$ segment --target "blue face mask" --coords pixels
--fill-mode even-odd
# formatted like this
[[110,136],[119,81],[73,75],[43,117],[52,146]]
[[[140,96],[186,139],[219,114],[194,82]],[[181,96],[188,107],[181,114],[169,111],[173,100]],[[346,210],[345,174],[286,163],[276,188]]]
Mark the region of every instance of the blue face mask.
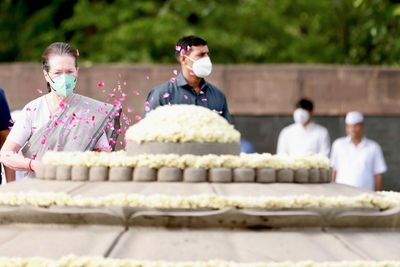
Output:
[[77,79],[75,77],[68,74],[63,74],[57,76],[50,80],[52,81],[50,84],[52,88],[59,96],[66,97],[72,94],[75,88]]

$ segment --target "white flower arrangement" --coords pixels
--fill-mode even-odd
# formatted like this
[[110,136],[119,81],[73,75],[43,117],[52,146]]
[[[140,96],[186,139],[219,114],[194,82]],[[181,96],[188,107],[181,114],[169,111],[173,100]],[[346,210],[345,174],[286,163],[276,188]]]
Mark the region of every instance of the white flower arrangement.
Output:
[[55,260],[41,257],[23,258],[14,258],[0,257],[0,266],[15,267],[71,267],[90,267],[94,266],[111,267],[400,267],[400,261],[347,261],[325,262],[304,261],[292,262],[294,261],[272,262],[238,262],[218,260],[184,262],[160,261],[151,261],[127,259],[116,259],[100,257],[81,257],[70,255]]
[[302,169],[321,168],[330,169],[329,159],[321,155],[311,154],[300,157],[293,158],[285,156],[266,154],[242,154],[238,156],[232,155],[205,155],[201,156],[191,155],[163,154],[145,154],[134,156],[127,156],[126,152],[122,151],[114,152],[61,152],[49,151],[44,156],[42,160],[44,164],[76,166],[82,165],[90,167],[95,166],[101,166],[114,167],[118,166],[135,167],[146,167],[158,169],[162,167],[175,167],[183,169],[189,167],[193,167],[209,169],[222,167],[233,168],[239,168],[243,167],[252,168],[295,169]]
[[356,196],[349,197],[345,196],[330,197],[310,195],[288,196],[277,197],[273,196],[243,197],[245,196],[220,196],[212,194],[206,194],[187,196],[174,196],[157,194],[153,195],[127,194],[121,193],[98,197],[72,196],[65,193],[41,192],[36,192],[32,191],[27,193],[3,192],[0,196],[0,205],[13,206],[27,206],[48,207],[52,206],[96,208],[101,207],[132,207],[166,209],[197,209],[201,208],[212,209],[234,208],[245,209],[294,209],[317,208],[376,208],[384,210],[400,206],[400,193],[382,194],[370,194],[366,193]]
[[224,143],[238,143],[240,140],[240,133],[222,117],[216,112],[203,107],[192,105],[170,105],[159,107],[147,114],[145,118],[129,128],[125,136],[127,141],[134,141],[138,143],[151,142],[164,142],[183,143],[192,142],[207,143],[211,142]]

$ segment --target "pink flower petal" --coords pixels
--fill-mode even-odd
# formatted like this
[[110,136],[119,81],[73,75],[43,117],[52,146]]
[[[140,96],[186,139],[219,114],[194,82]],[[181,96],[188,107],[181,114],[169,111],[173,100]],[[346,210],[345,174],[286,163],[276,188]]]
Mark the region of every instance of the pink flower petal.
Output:
[[175,69],[174,68],[173,73],[174,75],[178,75],[178,71]]
[[41,89],[37,89],[37,91],[39,94],[43,94],[43,91]]
[[171,95],[169,93],[165,93],[163,96],[163,98],[167,98]]
[[207,102],[207,98],[202,98],[204,99],[200,99],[202,100],[200,101]]
[[176,44],[176,48],[175,46],[176,51],[180,51],[181,50],[181,46],[177,45]]
[[41,143],[43,146],[46,142],[47,138],[44,134],[44,137],[43,135],[41,139]]
[[97,86],[100,87],[104,87],[105,83],[101,81],[97,83]]
[[135,110],[131,107],[128,107],[127,110],[128,113],[130,113],[134,111]]
[[187,46],[187,52],[191,51],[192,47],[191,49],[191,46]]
[[183,50],[180,50],[180,56],[184,56],[186,54],[186,50],[185,49],[181,49]]
[[188,97],[189,96],[185,95],[183,96],[185,100],[188,100]]
[[169,80],[173,83],[177,82],[176,81],[176,78],[174,77],[173,77]]
[[139,115],[136,115],[135,118],[136,121],[139,121],[143,118]]
[[116,141],[112,138],[109,139],[109,144],[111,145],[116,144]]

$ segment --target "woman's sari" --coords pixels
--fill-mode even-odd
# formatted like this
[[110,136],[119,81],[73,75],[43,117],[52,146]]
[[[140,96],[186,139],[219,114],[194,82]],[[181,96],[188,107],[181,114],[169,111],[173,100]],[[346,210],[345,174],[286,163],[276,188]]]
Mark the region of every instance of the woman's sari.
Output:
[[[73,94],[67,101],[60,104],[60,110],[55,114],[51,118],[47,124],[32,135],[22,150],[23,156],[34,159],[41,159],[46,151],[85,151],[94,149],[101,136],[105,133],[107,136],[107,140],[113,139],[115,141],[118,135],[117,132],[120,126],[119,122],[120,110],[112,105],[101,102],[78,94]],[[114,149],[115,142],[112,142],[112,148]]]

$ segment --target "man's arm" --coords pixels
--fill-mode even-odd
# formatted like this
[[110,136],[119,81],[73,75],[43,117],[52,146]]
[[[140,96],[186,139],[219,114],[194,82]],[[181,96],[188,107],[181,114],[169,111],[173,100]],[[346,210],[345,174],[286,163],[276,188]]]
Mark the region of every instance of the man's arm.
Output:
[[383,175],[381,174],[376,174],[375,176],[374,174],[375,184],[375,191],[382,191],[383,185]]
[[332,169],[332,175],[331,176],[332,182],[336,182],[336,178],[337,174],[336,170]]

